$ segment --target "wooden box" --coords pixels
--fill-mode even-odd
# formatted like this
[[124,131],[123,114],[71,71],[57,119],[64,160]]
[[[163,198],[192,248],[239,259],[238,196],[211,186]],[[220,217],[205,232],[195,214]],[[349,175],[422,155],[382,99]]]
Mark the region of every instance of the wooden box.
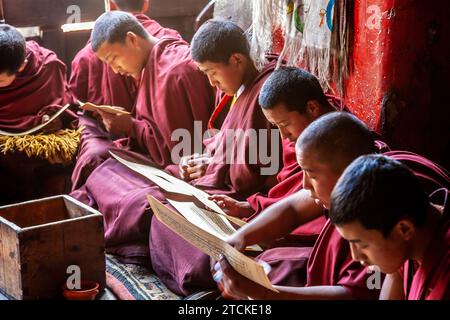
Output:
[[105,265],[103,216],[97,211],[68,196],[63,195],[54,197],[12,205],[0,207],[0,289],[2,293],[15,299],[49,299],[62,297],[62,287],[73,273],[67,273],[69,265],[79,266],[81,273],[81,280],[91,280],[99,282],[100,290],[104,289],[106,280]]

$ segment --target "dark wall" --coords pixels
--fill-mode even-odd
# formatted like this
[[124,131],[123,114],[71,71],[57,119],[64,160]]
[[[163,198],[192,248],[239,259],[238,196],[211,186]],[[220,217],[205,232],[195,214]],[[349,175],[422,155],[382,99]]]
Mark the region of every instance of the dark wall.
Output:
[[[3,0],[4,8],[5,22],[18,27],[38,26],[42,28],[43,34],[42,38],[34,39],[43,46],[55,51],[58,55],[67,65],[70,73],[71,61],[79,50],[83,47],[89,38],[90,32],[79,32],[63,33],[60,26],[66,23],[71,14],[67,12],[67,8],[72,5],[80,6],[81,22],[93,21],[104,12],[104,0]],[[151,6],[148,15],[159,22],[161,25],[178,30],[186,40],[190,41],[194,33],[194,24],[196,16],[208,2],[208,0],[151,0]]]

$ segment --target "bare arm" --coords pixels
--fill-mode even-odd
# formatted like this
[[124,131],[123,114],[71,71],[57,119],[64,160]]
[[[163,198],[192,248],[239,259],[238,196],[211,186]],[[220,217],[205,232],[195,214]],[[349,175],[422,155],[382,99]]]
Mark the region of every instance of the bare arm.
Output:
[[229,240],[239,250],[246,246],[266,242],[270,242],[285,236],[299,226],[316,218],[323,214],[323,209],[315,203],[313,199],[309,196],[309,191],[302,190],[288,197],[271,206],[262,212],[259,216],[242,228],[237,231]]

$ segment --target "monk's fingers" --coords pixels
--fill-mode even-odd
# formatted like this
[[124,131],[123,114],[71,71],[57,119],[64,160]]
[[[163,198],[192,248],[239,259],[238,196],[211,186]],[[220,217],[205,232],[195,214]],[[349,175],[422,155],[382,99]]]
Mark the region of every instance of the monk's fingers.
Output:
[[205,171],[204,170],[202,171],[198,171],[189,175],[189,178],[192,180],[198,179],[204,176]]
[[221,270],[223,274],[221,282],[224,288],[225,293],[233,297],[241,299],[247,299],[251,296],[255,296],[257,291],[261,289],[257,284],[238,273],[229,263],[223,255],[219,261]]
[[192,159],[188,161],[188,165],[191,167],[194,167],[200,165],[208,165],[210,163],[211,159],[210,157],[198,157],[193,159]]
[[192,167],[188,167],[186,170],[186,172],[190,175],[197,173],[204,173],[206,170],[206,165],[199,165]]

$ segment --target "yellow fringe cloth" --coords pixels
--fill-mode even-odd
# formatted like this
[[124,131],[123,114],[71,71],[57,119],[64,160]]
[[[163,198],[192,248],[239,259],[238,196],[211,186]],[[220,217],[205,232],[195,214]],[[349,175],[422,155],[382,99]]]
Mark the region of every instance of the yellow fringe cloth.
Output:
[[71,163],[77,152],[83,127],[81,127],[75,130],[69,129],[60,130],[54,133],[48,134],[41,133],[36,135],[14,136],[4,136],[0,135],[0,152],[4,154],[16,152],[24,152],[29,158],[33,157],[37,157],[48,160],[52,164],[62,164],[66,165]]

